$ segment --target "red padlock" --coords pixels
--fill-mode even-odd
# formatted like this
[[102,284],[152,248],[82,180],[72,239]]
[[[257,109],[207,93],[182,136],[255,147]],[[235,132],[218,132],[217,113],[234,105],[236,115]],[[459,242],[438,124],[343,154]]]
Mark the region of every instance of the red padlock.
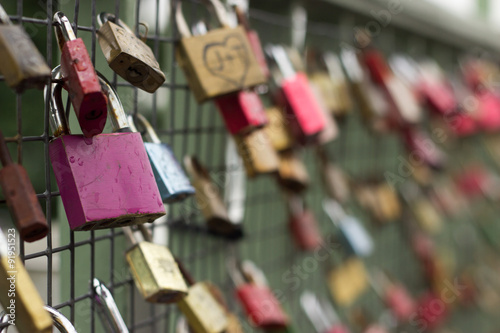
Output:
[[298,143],[305,144],[316,143],[319,135],[326,126],[326,118],[321,106],[310,87],[309,83],[305,74],[300,72],[296,73],[290,60],[285,50],[282,46],[269,46],[269,52],[273,57],[281,72],[281,80],[279,80],[280,89],[278,101],[284,108],[286,115],[286,119],[290,127],[291,132]]
[[289,319],[283,310],[278,300],[268,286],[264,275],[260,269],[258,269],[254,263],[250,261],[245,261],[240,265],[234,263],[229,268],[229,272],[236,286],[236,291],[237,297],[245,312],[251,324],[258,328],[266,330],[283,329],[287,327]]
[[226,127],[231,134],[244,134],[249,132],[254,129],[264,127],[269,121],[265,109],[259,96],[255,92],[247,90],[239,91],[239,92],[223,96],[215,99],[215,104],[223,117]]
[[483,130],[487,132],[494,132],[500,130],[500,98],[494,92],[485,89],[476,93],[476,97],[478,105],[477,110],[475,117],[478,127]]
[[480,196],[485,195],[488,191],[488,187],[495,183],[492,174],[486,170],[482,165],[476,165],[467,167],[456,179],[456,184],[459,189],[465,197],[471,198]]
[[421,296],[418,302],[417,310],[417,314],[418,322],[421,323],[422,331],[431,331],[438,327],[443,323],[446,318],[448,314],[448,304],[442,300],[435,294],[431,292],[427,292]]
[[266,78],[268,78],[270,74],[260,40],[258,35],[256,31],[251,29],[248,21],[245,15],[241,9],[236,6],[235,8],[235,12],[237,16],[238,23],[243,26],[246,32],[247,37],[250,43],[251,48],[263,73]]
[[443,168],[446,162],[446,156],[436,145],[430,137],[422,131],[416,128],[407,128],[403,133],[406,148],[412,159],[416,159],[435,169],[439,170]]
[[289,227],[295,243],[299,249],[306,251],[311,251],[318,248],[322,244],[322,239],[318,225],[313,212],[305,207],[304,200],[300,197],[296,195],[291,195],[288,199],[289,209],[290,207]]
[[55,26],[55,32],[61,53],[61,71],[65,86],[68,90],[71,101],[84,136],[89,137],[102,133],[107,119],[107,98],[103,92],[89,55],[82,39],[76,37],[68,19],[62,12],[56,12],[53,19]]

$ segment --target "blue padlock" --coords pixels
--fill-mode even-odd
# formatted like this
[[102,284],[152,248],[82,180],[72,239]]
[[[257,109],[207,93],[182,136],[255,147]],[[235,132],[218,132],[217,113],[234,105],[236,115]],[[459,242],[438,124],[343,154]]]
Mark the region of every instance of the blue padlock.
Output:
[[133,131],[137,131],[136,122],[144,129],[151,142],[143,142],[151,164],[156,182],[160,191],[161,197],[164,203],[170,203],[182,201],[196,192],[182,168],[176,159],[171,148],[167,144],[162,143],[152,126],[143,115],[138,114],[134,117],[129,114],[128,119],[130,127]]

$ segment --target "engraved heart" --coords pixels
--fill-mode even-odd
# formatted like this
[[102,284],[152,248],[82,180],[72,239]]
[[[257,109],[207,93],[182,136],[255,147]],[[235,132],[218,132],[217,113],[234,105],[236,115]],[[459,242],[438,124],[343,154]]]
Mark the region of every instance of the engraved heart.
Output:
[[204,48],[203,58],[204,64],[208,71],[215,76],[223,79],[238,87],[242,87],[245,81],[250,64],[247,49],[243,39],[245,37],[239,34],[234,33],[226,36],[224,40],[220,42],[208,43]]

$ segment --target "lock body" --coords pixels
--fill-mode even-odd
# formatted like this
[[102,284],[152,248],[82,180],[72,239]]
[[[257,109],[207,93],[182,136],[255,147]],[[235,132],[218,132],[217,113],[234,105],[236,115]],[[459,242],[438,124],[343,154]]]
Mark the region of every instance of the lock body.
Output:
[[178,302],[178,306],[186,318],[191,328],[197,333],[219,333],[226,332],[228,325],[228,319],[225,311],[212,295],[208,286],[204,283],[196,283],[189,288],[189,292],[187,296],[183,298]]
[[238,299],[243,307],[246,314],[252,324],[261,329],[285,329],[289,322],[289,319],[284,312],[279,302],[271,291],[268,286],[263,286],[249,283],[239,286],[236,291]]
[[478,127],[487,132],[494,132],[500,130],[500,98],[490,91],[485,91],[483,92],[478,92],[476,95],[478,106],[475,119]]
[[279,155],[279,159],[278,182],[282,187],[293,192],[301,192],[305,190],[309,186],[310,182],[310,178],[306,167],[302,161],[292,152],[281,152]]
[[423,97],[428,106],[429,106],[430,110],[439,115],[447,115],[452,113],[456,110],[457,106],[457,102],[454,94],[452,89],[443,83],[431,82],[423,82],[419,85],[418,90]]
[[254,129],[263,127],[269,122],[262,102],[257,94],[252,91],[244,90],[216,98],[214,101],[223,118],[229,132],[234,135],[239,134],[246,134]]
[[279,161],[278,156],[264,130],[257,130],[245,135],[235,135],[234,137],[238,152],[243,161],[245,168],[248,177],[254,177],[261,174],[277,173],[279,166]]
[[293,214],[290,218],[289,227],[294,240],[298,248],[305,251],[310,251],[315,249],[319,247],[322,242],[322,238],[318,226],[317,222],[313,213],[310,210],[306,209],[300,213],[302,214]]
[[49,152],[55,176],[71,229],[76,230],[85,230],[107,228],[150,222],[166,214],[141,137],[139,133],[114,133],[100,135],[89,139],[79,135],[64,135],[56,138],[49,144]]
[[9,86],[19,92],[23,91],[30,88],[36,88],[40,89],[44,87],[51,75],[50,70],[45,60],[27,34],[20,26],[8,25],[0,25],[0,59],[3,59],[0,63],[0,71],[4,76],[6,81]]
[[346,175],[341,168],[334,164],[327,161],[323,161],[322,170],[321,174],[324,185],[328,196],[332,198],[341,203],[344,203],[348,201],[351,193],[348,180]]
[[107,99],[102,91],[100,83],[82,39],[78,38],[64,43],[62,47],[61,64],[61,73],[65,82],[65,87],[68,89],[72,104],[84,136],[89,137],[102,133],[107,119]]
[[310,87],[306,77],[303,73],[298,73],[292,77],[284,79],[281,83],[281,91],[287,120],[292,134],[300,144],[314,143],[317,137],[324,128],[326,120],[320,105],[314,95]]
[[233,28],[222,28],[211,30],[206,34],[194,37],[185,37],[181,39],[176,50],[177,61],[183,70],[189,85],[196,99],[200,103],[212,98],[261,84],[265,83],[266,79],[251,49],[243,27]]
[[400,285],[395,284],[388,287],[388,288],[385,292],[385,301],[387,305],[391,310],[398,320],[400,322],[407,322],[410,318],[416,311],[415,303],[404,287]]
[[99,30],[97,35],[100,46],[109,65],[117,74],[133,85],[148,92],[153,93],[162,85],[165,80],[165,75],[161,70],[159,65],[150,47],[135,36],[118,25],[110,21],[106,21]]
[[154,175],[160,194],[161,198],[165,203],[169,203],[181,201],[195,193],[195,190],[182,168],[176,159],[170,147],[163,143],[159,144],[155,143],[145,142],[144,145],[149,158]]
[[368,287],[368,282],[366,270],[364,264],[359,258],[351,257],[346,260],[336,268],[329,272],[327,281],[330,292],[335,301],[341,306],[348,306],[354,302]]
[[293,146],[293,139],[290,134],[287,128],[287,123],[284,115],[281,109],[277,107],[271,107],[266,110],[267,115],[269,122],[265,128],[265,131],[271,142],[271,143],[275,150],[279,152],[291,149]]
[[178,301],[186,295],[187,295],[188,289],[176,262],[171,253],[167,247],[152,243],[143,241],[135,245],[126,252],[126,259],[135,283],[141,293],[146,301],[154,303],[173,303]]

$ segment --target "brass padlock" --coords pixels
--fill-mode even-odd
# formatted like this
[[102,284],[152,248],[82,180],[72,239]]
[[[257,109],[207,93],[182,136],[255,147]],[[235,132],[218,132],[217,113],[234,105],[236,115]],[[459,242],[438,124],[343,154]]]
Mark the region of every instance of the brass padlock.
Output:
[[248,178],[255,177],[256,175],[273,173],[277,172],[279,165],[278,156],[267,135],[263,129],[256,129],[248,134],[236,135],[233,136],[236,144],[237,150],[244,163],[245,168]]
[[304,190],[309,186],[310,182],[310,178],[306,167],[300,158],[299,159],[293,151],[288,151],[279,153],[279,168],[277,176],[278,182],[280,186],[287,190],[294,192],[300,192]]
[[188,295],[180,300],[177,304],[179,308],[186,318],[189,325],[195,333],[225,333],[228,326],[228,318],[224,309],[212,294],[209,284],[206,282],[196,282],[178,259],[177,262],[182,273],[187,282],[190,286]]
[[331,295],[339,306],[349,306],[368,288],[368,282],[367,273],[363,262],[358,257],[350,257],[329,272],[327,282]]
[[52,333],[52,320],[49,314],[44,308],[44,304],[37,290],[28,273],[22,263],[21,259],[15,255],[16,250],[15,245],[15,229],[9,229],[8,239],[0,229],[0,302],[9,317],[9,322],[12,321],[21,333]]
[[98,17],[100,28],[97,33],[98,40],[105,57],[110,67],[120,76],[135,86],[150,93],[154,92],[162,85],[165,80],[165,75],[161,70],[159,65],[150,47],[138,38],[130,28],[112,14],[102,12]]
[[288,130],[288,125],[282,110],[277,107],[273,106],[265,110],[269,119],[269,123],[265,128],[266,133],[270,140],[272,145],[276,151],[282,151],[291,149],[293,146],[293,140]]
[[376,194],[380,215],[380,222],[391,222],[397,220],[401,216],[402,210],[400,201],[397,193],[393,187],[386,183],[382,183],[375,187]]
[[134,236],[132,229],[129,227],[122,227],[125,235],[133,245],[126,253],[126,259],[135,283],[145,300],[152,303],[172,303],[176,302],[187,294],[188,289],[177,264],[169,249],[165,246],[152,243],[152,238],[147,229],[142,224],[139,228],[145,241],[138,242]]
[[13,25],[3,7],[0,4],[0,72],[5,78],[7,84],[18,92],[22,92],[26,89],[31,88],[35,88],[42,89],[48,81],[51,76],[51,71],[44,58],[40,53],[31,39],[20,25]]
[[321,147],[317,147],[317,152],[319,159],[319,163],[322,182],[329,197],[337,201],[342,204],[347,202],[349,199],[351,194],[349,181],[347,176],[341,168],[333,162],[329,161],[325,148]]
[[175,19],[181,38],[176,47],[176,59],[185,74],[188,84],[196,99],[200,103],[212,98],[265,83],[266,79],[252,50],[243,27],[230,28],[225,8],[219,0],[208,0],[214,9],[216,18],[222,27],[218,29],[211,30],[206,34],[193,37],[182,13],[181,2],[178,0],[175,15]]

